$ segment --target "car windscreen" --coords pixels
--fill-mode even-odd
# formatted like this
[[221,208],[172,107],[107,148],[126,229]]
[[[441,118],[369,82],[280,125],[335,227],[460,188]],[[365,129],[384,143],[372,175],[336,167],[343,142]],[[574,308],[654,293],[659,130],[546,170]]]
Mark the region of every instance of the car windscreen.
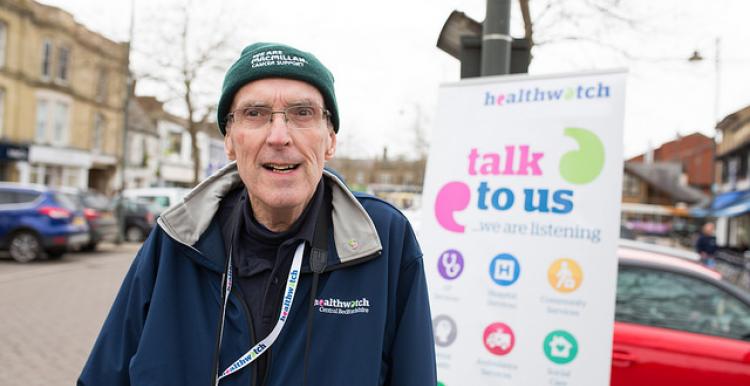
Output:
[[62,207],[69,210],[73,211],[77,211],[83,209],[76,195],[75,194],[61,193],[54,193],[53,196],[56,202]]
[[100,194],[91,193],[87,193],[82,195],[82,199],[83,203],[86,208],[90,208],[98,210],[113,210],[113,201],[105,196]]

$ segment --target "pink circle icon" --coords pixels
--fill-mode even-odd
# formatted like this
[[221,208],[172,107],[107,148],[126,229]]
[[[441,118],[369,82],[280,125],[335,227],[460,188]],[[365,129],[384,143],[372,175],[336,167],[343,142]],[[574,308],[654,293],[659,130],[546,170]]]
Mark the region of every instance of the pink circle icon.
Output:
[[471,196],[470,189],[465,183],[455,181],[446,184],[440,190],[437,195],[435,203],[435,215],[439,224],[446,230],[458,233],[464,233],[465,226],[456,222],[454,218],[454,213],[462,211],[468,207]]
[[483,336],[483,342],[487,350],[494,355],[502,356],[511,352],[515,344],[515,337],[511,328],[503,323],[497,322],[486,327]]

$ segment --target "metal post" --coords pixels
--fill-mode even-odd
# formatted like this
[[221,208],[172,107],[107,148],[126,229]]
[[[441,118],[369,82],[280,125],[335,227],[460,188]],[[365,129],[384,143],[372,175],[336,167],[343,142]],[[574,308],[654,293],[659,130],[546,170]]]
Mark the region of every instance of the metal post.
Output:
[[131,14],[129,32],[129,40],[127,44],[126,71],[126,90],[123,115],[122,147],[120,178],[120,192],[115,210],[118,222],[118,231],[117,244],[121,243],[125,238],[125,220],[122,196],[126,183],[126,174],[128,150],[129,107],[133,94],[133,77],[130,68],[130,57],[132,45],[134,24],[135,0],[131,0]]
[[486,18],[483,24],[482,41],[481,68],[481,76],[499,75],[508,74],[510,71],[510,58],[512,38],[509,33],[510,25],[510,14],[511,0],[487,0],[487,5]]
[[720,73],[720,44],[721,42],[719,37],[716,37],[715,42],[715,79],[714,102],[714,123],[718,124],[720,120],[719,112],[720,92],[720,80],[721,82]]

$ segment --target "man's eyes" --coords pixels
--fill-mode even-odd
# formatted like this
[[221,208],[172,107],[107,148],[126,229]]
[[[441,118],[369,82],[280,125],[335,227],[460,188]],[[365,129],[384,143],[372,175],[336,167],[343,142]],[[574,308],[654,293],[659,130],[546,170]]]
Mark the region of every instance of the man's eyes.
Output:
[[243,110],[243,114],[245,117],[252,118],[262,117],[267,116],[268,112],[268,110],[267,109],[254,107],[249,107],[251,108],[246,108]]
[[311,107],[304,106],[300,106],[298,107],[294,107],[289,109],[289,113],[290,113],[296,116],[304,117],[313,116],[314,114],[314,109]]

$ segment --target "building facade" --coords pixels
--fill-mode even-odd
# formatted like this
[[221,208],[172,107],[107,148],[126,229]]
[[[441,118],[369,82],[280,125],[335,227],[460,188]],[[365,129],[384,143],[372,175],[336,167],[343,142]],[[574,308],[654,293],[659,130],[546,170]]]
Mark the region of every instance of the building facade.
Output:
[[[192,149],[192,140],[187,127],[187,121],[183,118],[170,113],[165,110],[162,102],[151,96],[141,96],[136,98],[145,113],[155,126],[158,134],[158,148],[153,173],[155,180],[151,182],[149,186],[185,187],[189,188],[193,186],[194,176]],[[199,180],[203,179],[225,165],[228,161],[224,149],[224,141],[215,123],[207,123],[201,126],[197,135],[197,147],[200,154]]]
[[125,188],[144,188],[158,185],[157,171],[159,166],[160,145],[159,134],[156,125],[140,104],[140,98],[130,99],[127,138],[127,162],[125,166]]
[[750,117],[750,105],[725,117],[716,127],[721,139],[717,144],[716,159],[716,175],[717,193],[712,205],[712,214],[717,220],[716,232],[717,242],[720,246],[724,246],[742,249],[750,248]]
[[110,192],[116,188],[116,174],[121,148],[128,54],[127,44],[114,42],[86,28],[75,21],[72,15],[58,8],[44,5],[28,0],[1,0],[0,5],[0,157],[0,176],[3,180],[37,183],[53,186],[68,186]]
[[687,177],[687,184],[701,190],[706,194],[710,194],[714,180],[714,168],[713,163],[715,147],[714,139],[706,136],[700,133],[694,133],[684,136],[679,136],[674,140],[666,142],[657,148],[647,153],[639,155],[628,160],[629,163],[664,162],[676,163],[681,166],[681,170]]

